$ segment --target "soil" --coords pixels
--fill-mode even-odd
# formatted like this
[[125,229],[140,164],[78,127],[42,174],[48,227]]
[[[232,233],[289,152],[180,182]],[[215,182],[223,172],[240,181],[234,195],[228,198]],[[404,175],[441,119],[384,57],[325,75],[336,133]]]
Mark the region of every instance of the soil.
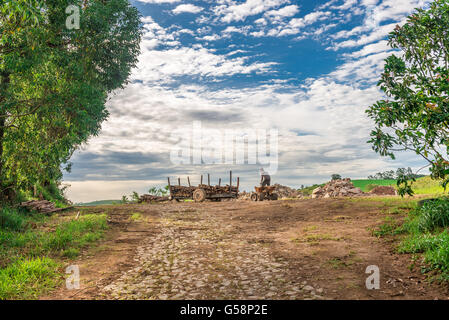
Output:
[[[107,236],[99,245],[87,251],[77,260],[69,263],[79,265],[81,276],[81,288],[77,290],[68,290],[64,287],[41,299],[306,299],[448,299],[448,286],[429,282],[417,267],[412,268],[412,256],[395,253],[395,242],[391,239],[380,239],[372,236],[372,229],[384,221],[387,209],[385,203],[362,199],[342,199],[316,199],[254,202],[248,201],[232,201],[195,203],[191,202],[106,206],[83,208],[83,213],[107,213],[110,218],[110,228]],[[365,283],[369,274],[365,273],[367,267],[373,265],[378,266],[380,271],[380,290],[368,290]],[[395,219],[402,219],[406,212],[395,214]]]

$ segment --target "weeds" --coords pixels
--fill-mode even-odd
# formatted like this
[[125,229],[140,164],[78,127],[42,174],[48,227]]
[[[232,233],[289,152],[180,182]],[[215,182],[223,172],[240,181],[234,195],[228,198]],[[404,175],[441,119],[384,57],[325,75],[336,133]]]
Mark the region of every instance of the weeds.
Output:
[[95,215],[85,215],[76,220],[66,220],[55,222],[51,220],[62,220],[57,217],[50,218],[19,212],[13,209],[3,208],[0,212],[1,221],[0,236],[0,299],[28,299],[35,298],[44,291],[53,288],[57,281],[58,273],[58,264],[50,258],[74,258],[79,255],[81,249],[101,238],[107,227],[107,214]]

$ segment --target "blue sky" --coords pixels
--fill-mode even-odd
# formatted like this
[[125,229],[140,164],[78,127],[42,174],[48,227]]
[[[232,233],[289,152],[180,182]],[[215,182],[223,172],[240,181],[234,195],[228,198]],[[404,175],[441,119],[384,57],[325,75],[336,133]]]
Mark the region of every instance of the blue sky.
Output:
[[203,126],[221,130],[231,127],[244,128],[275,129],[279,131],[279,170],[273,178],[275,182],[295,187],[326,181],[335,172],[351,178],[363,178],[378,171],[407,166],[418,168],[422,166],[422,160],[410,154],[400,155],[396,161],[380,158],[367,143],[372,124],[363,111],[382,96],[376,84],[382,71],[384,59],[393,53],[386,40],[389,32],[417,7],[426,7],[430,1],[424,0],[335,0],[325,1],[253,0],[183,1],[179,0],[132,0],[143,16],[144,33],[138,65],[131,75],[131,82],[126,88],[111,95],[107,105],[111,115],[98,137],[93,138],[74,155],[72,172],[63,178],[70,186],[68,195],[74,202],[117,198],[134,190],[141,193],[153,185],[164,185],[167,176],[196,177],[200,174],[210,172],[216,177],[227,175],[226,171],[232,169],[241,177],[243,188],[249,190],[258,182],[257,165],[176,165],[170,162],[169,155],[174,143],[171,133],[176,129],[200,120]]

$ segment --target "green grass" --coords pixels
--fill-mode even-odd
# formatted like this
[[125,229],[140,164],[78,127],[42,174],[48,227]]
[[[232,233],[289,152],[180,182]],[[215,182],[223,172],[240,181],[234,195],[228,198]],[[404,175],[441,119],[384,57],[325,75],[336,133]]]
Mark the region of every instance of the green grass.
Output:
[[352,182],[356,188],[360,188],[361,190],[365,192],[370,192],[369,187],[370,185],[383,186],[396,186],[396,180],[373,180],[364,179],[360,180],[352,180]]
[[[2,224],[0,228],[0,299],[26,299],[35,298],[39,295],[53,288],[57,283],[60,273],[58,261],[65,258],[74,259],[82,249],[95,242],[101,238],[107,228],[107,214],[93,215],[82,215],[76,220],[71,217],[47,217],[37,214],[30,214],[12,209],[4,208],[0,210],[0,220]],[[42,274],[35,270],[42,268]]]
[[60,281],[60,276],[58,270],[61,266],[53,260],[45,257],[41,258],[36,258],[18,260],[11,264],[7,267],[0,270],[0,299],[36,299],[43,293],[57,286]]
[[445,193],[444,189],[441,185],[441,181],[431,179],[430,177],[425,177],[417,179],[412,186],[413,190],[417,195],[424,194],[428,194],[441,195]]
[[444,197],[438,200],[424,203],[424,205],[412,211],[401,229],[408,234],[402,240],[398,247],[398,252],[405,253],[422,254],[424,259],[425,264],[422,269],[424,272],[431,271],[439,271],[437,279],[442,280],[449,281],[449,234],[448,230],[449,224],[449,199]]

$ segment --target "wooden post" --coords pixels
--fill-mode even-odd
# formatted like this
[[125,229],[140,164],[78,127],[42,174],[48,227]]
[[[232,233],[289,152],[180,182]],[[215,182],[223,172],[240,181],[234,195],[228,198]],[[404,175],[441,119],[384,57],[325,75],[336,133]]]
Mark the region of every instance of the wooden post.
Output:
[[181,186],[181,180],[182,179],[178,178],[178,185]]
[[171,196],[171,189],[170,178],[168,177],[167,176],[169,189],[170,194]]
[[219,184],[218,184],[220,188],[221,184],[221,178],[219,178]]
[[187,179],[189,187],[191,187],[190,179],[188,176]]
[[203,176],[201,174],[201,180],[200,185],[204,184],[203,183]]
[[230,171],[230,183],[229,190],[231,193],[232,188],[231,190],[232,186],[232,171]]
[[210,186],[210,175],[208,172],[208,186]]
[[237,177],[237,193],[239,189],[239,177]]

